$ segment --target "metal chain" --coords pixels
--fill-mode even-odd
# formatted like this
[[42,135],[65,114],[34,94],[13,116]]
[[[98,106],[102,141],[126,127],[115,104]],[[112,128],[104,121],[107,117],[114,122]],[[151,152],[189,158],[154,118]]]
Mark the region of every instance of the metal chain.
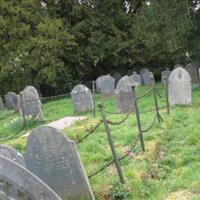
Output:
[[139,99],[145,96],[150,93],[153,89],[153,87],[151,87],[151,88],[147,90],[142,94],[136,97],[138,99]]
[[156,121],[156,116],[157,118],[156,114],[155,116],[152,123],[150,125],[147,129],[142,130],[143,133],[148,132],[154,125]]
[[123,120],[117,122],[113,122],[109,120],[107,120],[108,124],[115,125],[119,125],[123,123],[127,120],[130,115],[130,113],[129,113],[123,118],[125,119],[121,119]]

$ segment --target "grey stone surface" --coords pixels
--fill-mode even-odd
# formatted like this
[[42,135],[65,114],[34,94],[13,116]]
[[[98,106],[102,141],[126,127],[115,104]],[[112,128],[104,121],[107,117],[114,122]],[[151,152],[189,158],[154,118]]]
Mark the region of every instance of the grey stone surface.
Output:
[[123,76],[118,82],[117,87],[116,85],[116,90],[118,90],[125,85],[130,85],[128,86],[132,85],[136,85],[135,81],[129,76],[127,75],[125,76]]
[[13,148],[3,144],[0,144],[0,155],[1,155],[7,158],[12,160],[12,161],[16,162],[24,167],[25,167],[25,162],[23,156],[19,153]]
[[168,80],[169,76],[171,72],[169,68],[165,68],[167,69],[161,72],[161,82],[165,85]]
[[192,84],[198,84],[199,82],[199,78],[198,69],[196,65],[192,63],[190,63],[186,65],[185,68],[189,73],[191,77]]
[[76,85],[71,92],[71,96],[74,110],[74,112],[85,112],[93,110],[93,102],[92,97],[91,90],[84,85],[80,84],[78,85]]
[[3,200],[61,200],[61,198],[51,189],[37,177],[34,175],[29,171],[22,166],[15,162],[3,156],[0,156],[0,199]]
[[132,72],[134,73],[130,76],[131,80],[132,78],[135,83],[137,87],[138,86],[142,84],[142,82],[140,74],[137,74],[137,72]]
[[19,109],[20,98],[19,95],[15,94],[17,93],[12,92],[8,92],[5,96],[5,105],[7,109],[18,111]]
[[4,106],[1,96],[0,97],[0,111],[4,110],[5,109]]
[[117,109],[119,113],[128,113],[134,111],[134,107],[135,95],[133,92],[132,88],[127,84],[123,84],[119,89],[116,89],[117,106]]
[[121,74],[116,72],[113,76],[113,77],[115,80],[115,86],[116,86],[118,82],[121,78],[122,77]]
[[168,87],[168,91],[169,101],[170,105],[188,105],[192,103],[192,99],[191,84],[191,79],[190,75],[188,71],[181,67],[178,67],[172,71],[169,77]]
[[97,90],[101,92],[102,95],[107,96],[111,96],[115,94],[115,79],[111,76],[108,74],[109,75],[101,76],[96,80],[96,86]]
[[47,184],[63,199],[83,198],[94,199],[88,180],[78,154],[76,147],[75,142],[69,140],[58,130],[54,128],[47,126],[42,126],[33,130],[29,136],[27,142],[27,146],[25,155],[25,159],[26,165],[29,170],[36,175]]
[[185,67],[181,64],[176,64],[175,66],[174,64],[174,69],[178,68],[179,67]]
[[141,77],[142,75],[143,84],[146,85],[151,85],[155,83],[154,76],[152,72],[148,71],[147,71],[143,73],[142,73]]
[[21,103],[20,109],[21,113],[25,115],[26,116],[30,116],[35,119],[36,118],[40,119],[38,120],[43,120],[43,116],[41,106],[40,99],[39,101],[38,96],[35,96],[32,92],[25,90],[20,93],[21,98],[20,105]]
[[[27,86],[23,89],[30,92],[34,94],[38,99],[40,99],[38,92],[36,88],[33,86]],[[42,102],[39,100],[40,103]]]

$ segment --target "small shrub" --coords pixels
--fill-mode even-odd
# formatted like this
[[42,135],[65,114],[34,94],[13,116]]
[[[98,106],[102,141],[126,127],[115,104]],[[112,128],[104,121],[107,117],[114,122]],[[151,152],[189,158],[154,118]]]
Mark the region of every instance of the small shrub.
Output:
[[129,194],[128,190],[121,184],[119,183],[114,183],[112,186],[111,190],[110,188],[110,195],[111,199],[116,200],[122,200],[127,198]]

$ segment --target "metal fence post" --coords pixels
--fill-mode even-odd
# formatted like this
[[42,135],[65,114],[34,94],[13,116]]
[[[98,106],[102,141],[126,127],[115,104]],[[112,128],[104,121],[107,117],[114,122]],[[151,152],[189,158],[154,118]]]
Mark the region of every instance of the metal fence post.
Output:
[[96,108],[95,95],[95,81],[92,81],[92,87],[93,101],[93,117],[97,116],[96,115]]
[[105,129],[108,139],[109,143],[113,156],[117,170],[119,178],[120,178],[120,181],[123,185],[125,182],[125,181],[121,168],[117,154],[113,143],[111,134],[110,129],[108,125],[108,123],[104,112],[104,108],[102,103],[99,103],[98,105],[100,112],[104,125]]
[[165,81],[165,93],[166,101],[167,109],[167,113],[170,114],[170,109],[168,97],[168,79],[165,75],[164,79]]
[[27,132],[27,123],[26,118],[24,114],[24,103],[22,94],[20,92],[20,98],[21,106],[21,110],[24,123],[24,127]]
[[142,150],[144,153],[145,149],[144,143],[142,130],[140,117],[139,106],[138,108],[137,98],[135,94],[135,86],[132,86],[135,97],[136,97],[134,102],[135,108],[136,117],[138,130],[139,132],[139,137],[141,145]]

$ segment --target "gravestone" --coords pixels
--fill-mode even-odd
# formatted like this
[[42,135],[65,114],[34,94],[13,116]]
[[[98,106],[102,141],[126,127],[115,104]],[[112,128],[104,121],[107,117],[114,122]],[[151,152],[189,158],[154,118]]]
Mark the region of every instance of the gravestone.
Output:
[[115,80],[115,86],[116,86],[118,82],[121,78],[122,77],[120,73],[115,73],[113,76],[113,77]]
[[171,73],[168,80],[168,90],[169,104],[172,105],[187,105],[191,104],[192,99],[191,94],[191,79],[190,75],[188,71],[181,67],[177,67],[179,68],[174,69]]
[[0,111],[4,110],[5,109],[4,106],[1,96],[0,97]]
[[116,85],[116,90],[118,90],[124,85],[132,85],[132,86],[137,84],[135,82],[130,76],[126,75],[127,76],[123,76],[118,82],[117,87]]
[[108,74],[109,75],[101,76],[96,80],[96,88],[105,96],[110,96],[114,95],[115,91],[115,79]]
[[38,120],[43,120],[43,116],[42,112],[41,105],[40,101],[37,96],[35,96],[32,92],[25,90],[20,93],[21,99],[21,107],[20,105],[21,113],[25,116],[30,116],[35,119],[36,118],[40,119]]
[[3,200],[61,200],[61,198],[51,189],[37,177],[29,171],[22,166],[15,162],[5,157],[0,155],[0,199]]
[[12,160],[12,161],[16,162],[24,167],[25,167],[25,164],[23,156],[19,153],[13,148],[6,145],[0,144],[0,155],[1,155],[7,158]]
[[[36,88],[32,86],[27,86],[23,89],[30,92],[34,94],[39,100],[40,101],[40,98],[38,92]],[[40,103],[41,103],[42,102],[40,102]]]
[[76,85],[71,92],[71,96],[74,110],[75,113],[80,112],[85,112],[93,110],[93,101],[92,97],[91,90],[84,85],[80,84],[78,85]]
[[198,68],[194,65],[196,64],[190,63],[186,65],[185,68],[189,73],[191,77],[191,80],[192,84],[198,84],[199,82]]
[[134,107],[135,95],[133,92],[133,91],[130,85],[126,84],[124,84],[118,89],[116,89],[117,106],[117,109],[119,113],[128,113],[134,111]]
[[7,109],[18,111],[19,109],[20,99],[19,95],[15,94],[17,93],[12,92],[8,92],[5,96],[5,105]]
[[142,78],[144,86],[145,85],[153,85],[155,82],[153,73],[149,71],[145,71],[147,72],[142,73]]
[[171,72],[168,67],[167,69],[166,67],[166,70],[162,71],[161,74],[161,82],[165,85],[168,80],[169,76]]
[[182,67],[183,69],[184,66],[180,64],[176,64],[175,66],[174,64],[174,69],[179,68],[177,67]]
[[136,86],[138,86],[142,84],[141,77],[138,73],[137,75],[137,72],[133,72],[133,73],[130,77],[134,82]]
[[75,142],[69,140],[58,130],[52,127],[46,126],[42,126],[33,130],[30,134],[27,141],[27,146],[25,156],[25,162],[28,169],[37,176],[48,185],[63,199],[76,199],[83,198],[94,199],[89,183],[76,148]]

